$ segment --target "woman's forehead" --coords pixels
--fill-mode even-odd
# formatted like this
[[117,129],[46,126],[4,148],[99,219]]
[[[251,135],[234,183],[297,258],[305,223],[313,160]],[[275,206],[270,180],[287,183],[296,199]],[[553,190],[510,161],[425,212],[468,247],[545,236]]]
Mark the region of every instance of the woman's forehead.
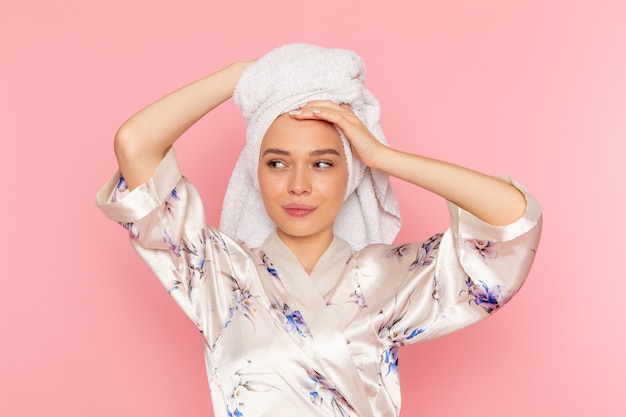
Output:
[[293,119],[288,115],[281,115],[273,122],[264,135],[261,145],[261,149],[272,148],[293,148],[297,149],[303,147],[309,148],[328,147],[337,147],[343,151],[340,136],[334,125],[328,122],[320,120],[299,120]]

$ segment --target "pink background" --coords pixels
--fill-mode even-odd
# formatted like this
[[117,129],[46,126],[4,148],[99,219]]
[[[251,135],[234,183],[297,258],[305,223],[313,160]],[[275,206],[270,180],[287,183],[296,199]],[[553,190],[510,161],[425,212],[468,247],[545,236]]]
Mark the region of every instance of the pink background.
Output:
[[[626,137],[626,3],[622,1],[442,1],[364,2],[360,0],[266,1],[129,0],[123,1],[70,0],[30,2],[3,0],[0,4],[0,184],[2,192],[0,249],[3,290],[0,294],[0,414],[10,416],[211,416],[210,404],[199,335],[129,247],[125,231],[106,219],[91,202],[94,195],[116,167],[111,142],[117,127],[133,112],[158,96],[236,60],[254,58],[283,43],[302,41],[357,50],[368,64],[368,85],[382,102],[384,132],[395,147],[459,163],[493,174],[510,174],[524,183],[542,202],[545,218],[544,236],[529,280],[518,297],[492,319],[435,342],[405,348],[401,359],[404,399],[402,416],[625,416],[626,373],[624,331],[626,281],[620,263],[624,258],[622,202],[625,188],[622,143]],[[206,196],[210,222],[215,224],[226,182],[242,143],[243,120],[230,101],[189,131],[177,148],[184,170]],[[419,240],[448,226],[443,201],[396,182],[405,220],[400,240]]]

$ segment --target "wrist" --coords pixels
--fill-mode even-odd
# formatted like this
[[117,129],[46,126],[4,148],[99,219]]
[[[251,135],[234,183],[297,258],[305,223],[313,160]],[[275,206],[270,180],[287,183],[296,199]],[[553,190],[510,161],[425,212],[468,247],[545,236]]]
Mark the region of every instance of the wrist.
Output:
[[388,169],[388,165],[393,157],[393,153],[397,151],[379,142],[378,143],[376,149],[372,152],[370,152],[370,155],[367,159],[367,161],[361,161],[366,165],[371,168],[375,169],[379,171],[387,173]]
[[226,68],[228,68],[230,72],[231,70],[235,76],[236,74],[237,80],[245,70],[250,64],[254,62],[255,61],[236,61],[231,64]]
[[224,79],[224,86],[228,86],[229,94],[229,98],[234,92],[234,90],[242,75],[245,70],[253,61],[237,61],[232,63],[226,67],[221,71],[223,75]]

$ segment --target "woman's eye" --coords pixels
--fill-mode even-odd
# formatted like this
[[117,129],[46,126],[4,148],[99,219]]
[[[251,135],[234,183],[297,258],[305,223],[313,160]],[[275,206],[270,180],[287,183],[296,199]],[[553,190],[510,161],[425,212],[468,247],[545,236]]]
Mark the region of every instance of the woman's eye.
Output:
[[332,162],[328,161],[318,161],[314,163],[314,167],[317,168],[329,168],[333,166]]
[[279,160],[271,160],[267,162],[267,165],[272,168],[284,168],[285,166],[284,162],[283,162]]

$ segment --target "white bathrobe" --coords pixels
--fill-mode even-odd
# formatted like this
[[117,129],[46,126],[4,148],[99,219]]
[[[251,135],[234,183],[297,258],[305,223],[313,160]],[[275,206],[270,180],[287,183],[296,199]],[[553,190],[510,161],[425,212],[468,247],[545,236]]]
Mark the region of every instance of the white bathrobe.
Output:
[[195,188],[180,174],[173,150],[169,152],[148,182],[129,193],[118,171],[97,195],[96,202],[105,214],[129,229],[132,244],[202,335],[215,416],[275,417],[350,416],[370,417],[399,416],[400,390],[397,363],[400,346],[432,339],[480,321],[500,308],[519,290],[531,267],[541,232],[541,211],[537,202],[520,186],[513,182],[526,196],[528,210],[520,220],[503,227],[490,226],[450,203],[451,229],[420,242],[403,245],[370,245],[354,254],[347,243],[337,237],[308,276],[292,253],[274,233],[261,247],[251,249],[206,225],[202,201]]

